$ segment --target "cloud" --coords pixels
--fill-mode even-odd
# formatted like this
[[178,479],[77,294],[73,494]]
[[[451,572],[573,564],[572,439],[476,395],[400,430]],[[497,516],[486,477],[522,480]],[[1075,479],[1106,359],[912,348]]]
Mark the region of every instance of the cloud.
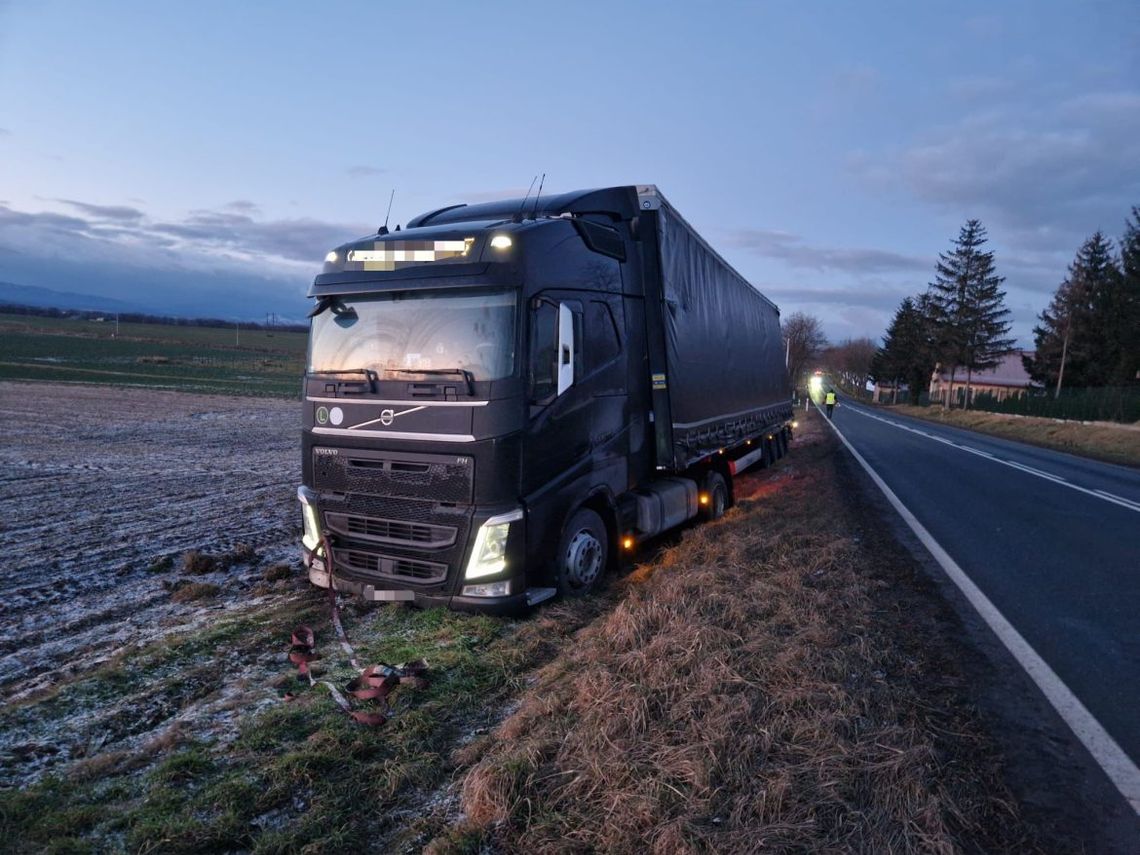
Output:
[[851,288],[801,287],[780,285],[761,288],[762,292],[783,307],[785,303],[799,307],[806,306],[859,307],[880,311],[893,311],[905,297],[913,295],[914,289],[883,287],[869,288]]
[[0,137],[10,136],[11,132],[6,128],[0,127]]
[[260,207],[254,202],[247,200],[234,200],[222,206],[225,209],[247,214],[254,214],[260,212]]
[[182,221],[154,223],[148,231],[178,239],[200,253],[232,257],[277,259],[314,265],[331,248],[370,230],[367,226],[347,226],[306,218],[260,221],[247,215],[221,211],[196,211]]
[[[0,206],[0,224],[8,229],[33,229],[52,234],[70,234],[83,235],[91,223],[81,218],[49,212],[31,213],[15,210],[5,204]],[[6,231],[5,235],[11,234]]]
[[389,170],[367,165],[355,165],[347,168],[347,174],[351,177],[358,178],[376,176],[386,173]]
[[1038,108],[1005,108],[978,113],[896,149],[876,156],[861,154],[852,158],[849,166],[866,181],[881,188],[899,189],[949,214],[980,217],[1002,243],[1017,248],[1071,252],[1098,227],[1113,234],[1140,192],[1140,90],[1088,92]]
[[228,268],[255,271],[311,275],[328,249],[371,230],[370,226],[327,222],[309,218],[265,220],[238,211],[256,210],[256,204],[244,201],[232,202],[218,209],[192,211],[182,219],[154,220],[138,209],[124,206],[105,206],[74,200],[58,200],[78,213],[74,215],[49,211],[27,212],[0,205],[0,244],[17,253],[50,257],[65,251],[69,257],[87,256],[142,267],[192,269]]
[[311,219],[262,220],[231,210],[232,206],[192,212],[182,219],[155,221],[141,211],[72,200],[61,201],[76,214],[47,211],[22,211],[0,203],[0,279],[28,286],[91,294],[144,306],[150,311],[191,316],[252,317],[271,310],[290,318],[302,318],[306,305],[303,295],[326,250],[371,229],[365,226],[337,224]]
[[761,256],[780,260],[792,267],[824,271],[829,270],[860,274],[928,270],[931,266],[931,261],[886,250],[814,247],[803,243],[801,237],[782,231],[749,229],[735,231],[727,240],[730,244]]
[[143,212],[137,208],[126,206],[107,206],[66,199],[57,199],[57,201],[67,205],[96,220],[139,221],[144,217]]

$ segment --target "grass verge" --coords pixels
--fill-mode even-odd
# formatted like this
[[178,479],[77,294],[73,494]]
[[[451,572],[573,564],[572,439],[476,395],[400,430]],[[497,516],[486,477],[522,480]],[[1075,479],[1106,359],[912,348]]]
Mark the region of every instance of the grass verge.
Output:
[[913,562],[891,545],[868,548],[857,516],[835,482],[835,443],[816,423],[783,466],[757,481],[739,481],[740,504],[723,521],[687,530],[682,541],[628,579],[624,598],[541,671],[519,708],[483,744],[484,753],[462,783],[462,806],[467,820],[433,842],[433,851],[650,851],[664,853],[783,851],[872,851],[877,852],[1034,851],[1002,778],[999,756],[969,702],[969,685],[936,598],[915,591]]
[[[289,631],[297,622],[312,625],[325,658],[314,664],[322,677],[342,686],[353,675],[334,642],[325,596],[308,588],[289,602],[122,655],[92,673],[0,712],[0,726],[21,726],[38,717],[59,735],[84,727],[86,710],[111,707],[120,711],[102,720],[91,751],[59,773],[24,788],[0,790],[0,848],[16,852],[76,852],[80,851],[193,852],[205,851],[299,852],[383,851],[432,838],[447,822],[427,815],[424,802],[449,782],[455,769],[454,749],[494,723],[506,703],[523,687],[526,673],[555,654],[576,629],[613,604],[607,597],[550,608],[528,622],[352,603],[344,616],[362,662],[399,662],[426,656],[431,666],[427,688],[401,687],[396,694],[398,714],[381,728],[364,728],[346,719],[323,689],[300,682],[286,659]],[[232,692],[239,709],[229,733],[202,731],[202,720],[186,722],[196,703]],[[226,671],[236,662],[267,658],[273,662],[255,674],[263,684],[250,686],[250,671],[237,678]],[[287,689],[299,695],[293,702],[274,699]]]
[[1085,423],[983,412],[974,410],[943,410],[940,406],[922,407],[907,405],[893,405],[889,409],[917,418],[1109,462],[1140,467],[1140,425],[1125,425],[1101,422]]

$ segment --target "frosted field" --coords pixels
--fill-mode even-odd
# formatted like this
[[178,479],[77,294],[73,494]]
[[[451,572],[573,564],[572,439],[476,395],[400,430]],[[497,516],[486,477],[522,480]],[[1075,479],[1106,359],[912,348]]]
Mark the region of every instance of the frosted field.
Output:
[[[12,715],[14,702],[39,698],[125,651],[205,626],[219,616],[258,609],[297,592],[264,583],[266,568],[279,564],[298,565],[299,515],[294,493],[299,479],[300,410],[296,402],[62,384],[0,383],[0,533],[4,547],[4,571],[0,578],[0,702]],[[39,769],[121,740],[135,740],[168,723],[169,714],[146,706],[154,687],[143,687],[139,692],[108,696],[106,708],[77,710],[57,723],[16,715],[0,741],[0,782],[21,781]],[[230,558],[230,566],[207,573],[184,573],[182,555],[191,550]],[[262,687],[252,698],[204,698],[177,713],[182,717],[210,711],[212,705],[269,701],[272,693]],[[279,650],[214,665],[239,672],[260,665],[269,673],[279,671]],[[179,603],[173,592],[190,583],[219,586],[218,593],[202,599]]]

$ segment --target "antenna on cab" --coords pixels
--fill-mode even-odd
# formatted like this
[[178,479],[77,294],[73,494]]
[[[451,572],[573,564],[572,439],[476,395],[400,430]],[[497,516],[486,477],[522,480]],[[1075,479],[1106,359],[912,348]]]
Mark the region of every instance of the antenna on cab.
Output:
[[532,219],[537,219],[537,209],[545,179],[545,173],[542,173],[542,177],[539,186],[532,212]]
[[535,182],[539,179],[537,173],[532,180],[530,187],[529,187],[526,195],[520,204],[519,210],[516,213],[512,219],[513,222],[518,223],[522,221],[522,214],[531,191],[534,187]]
[[389,233],[388,224],[391,210],[394,198],[395,188],[393,188],[390,195],[390,199],[384,223],[377,232],[378,235],[385,235]]

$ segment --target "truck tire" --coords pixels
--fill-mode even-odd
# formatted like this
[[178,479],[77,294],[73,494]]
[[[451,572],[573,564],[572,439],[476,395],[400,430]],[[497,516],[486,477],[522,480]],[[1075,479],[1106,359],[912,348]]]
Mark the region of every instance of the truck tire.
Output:
[[723,516],[728,506],[729,498],[727,484],[723,476],[718,472],[712,471],[707,474],[704,488],[709,497],[709,503],[705,506],[704,515],[705,520],[715,520]]
[[566,526],[559,545],[557,557],[558,590],[563,596],[578,597],[588,594],[596,587],[607,565],[609,547],[606,527],[597,513],[588,509],[581,509],[573,514]]

